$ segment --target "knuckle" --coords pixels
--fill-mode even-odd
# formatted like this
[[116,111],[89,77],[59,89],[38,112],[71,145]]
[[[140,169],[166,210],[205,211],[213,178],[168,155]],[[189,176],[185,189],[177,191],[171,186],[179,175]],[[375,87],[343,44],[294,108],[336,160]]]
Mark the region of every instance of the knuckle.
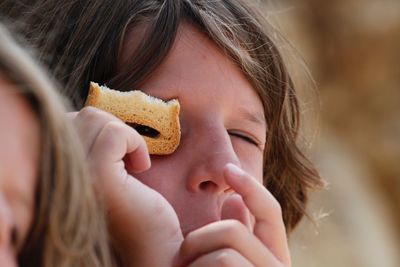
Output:
[[108,133],[113,134],[118,134],[118,132],[120,132],[124,131],[124,124],[118,121],[110,121],[106,123],[103,128],[103,131],[108,134]]
[[156,215],[160,218],[164,218],[164,216],[168,215],[167,210],[168,207],[165,202],[161,197],[155,197],[151,199],[151,202],[149,206],[149,213],[152,215]]
[[228,248],[226,249],[222,249],[215,259],[215,266],[224,267],[233,266],[235,263],[235,259],[234,255],[237,253],[232,249]]
[[282,207],[278,201],[274,198],[274,199],[271,204],[271,208],[274,215],[275,213],[275,216],[280,218],[281,216],[282,218]]
[[78,117],[82,117],[84,118],[92,116],[97,112],[97,109],[93,107],[89,106],[82,108],[78,113]]
[[90,106],[86,107],[85,107],[78,112],[75,118],[75,120],[81,123],[88,124],[86,123],[91,123],[97,119],[98,117],[99,119],[99,114],[100,114],[98,109]]
[[226,220],[225,225],[223,229],[223,234],[227,236],[228,237],[232,237],[237,236],[237,234],[241,232],[245,229],[244,225],[240,222],[236,220],[232,219],[233,220]]
[[178,233],[181,234],[181,231],[179,227],[175,227],[178,225],[174,218],[170,216],[173,211],[169,205],[163,198],[159,197],[154,197],[156,198],[151,198],[151,204],[148,210],[146,210],[144,216],[148,218],[152,218],[157,215],[158,220],[149,220],[148,225],[148,229],[156,231],[160,229],[161,226],[164,229],[162,233],[159,233],[159,235],[167,236],[172,238],[178,235]]
[[102,128],[96,140],[96,144],[104,147],[105,146],[112,148],[117,146],[117,144],[121,143],[123,139],[123,134],[121,125],[117,124],[119,123],[114,121],[108,121]]
[[192,231],[187,233],[181,245],[181,251],[184,254],[190,253],[190,251],[194,251],[197,246],[198,242],[197,240],[198,240],[199,235],[196,231]]
[[194,232],[190,232],[186,234],[186,236],[183,241],[181,245],[181,249],[184,251],[189,251],[191,247],[191,245],[193,241],[194,239],[195,241],[195,236],[196,236]]

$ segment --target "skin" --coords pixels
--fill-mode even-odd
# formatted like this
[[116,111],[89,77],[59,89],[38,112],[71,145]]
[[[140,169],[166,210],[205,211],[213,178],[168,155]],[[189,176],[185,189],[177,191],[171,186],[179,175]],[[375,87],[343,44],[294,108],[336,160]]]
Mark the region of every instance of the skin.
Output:
[[[221,211],[223,202],[232,191],[225,181],[222,172],[224,166],[228,163],[232,163],[243,168],[256,178],[260,183],[262,179],[262,165],[265,134],[266,129],[262,104],[257,95],[238,68],[215,47],[212,43],[190,26],[182,27],[175,45],[165,61],[158,68],[147,81],[138,87],[145,92],[163,99],[177,98],[181,106],[181,122],[182,140],[176,152],[166,157],[151,157],[152,168],[146,172],[135,177],[159,192],[171,203],[178,215],[184,236],[191,231],[211,222],[221,220]],[[122,55],[122,62],[129,56],[130,48],[126,46]],[[133,39],[135,35],[128,35],[127,44]],[[246,141],[244,137],[253,139],[256,144]]]
[[[177,98],[181,106],[180,118],[182,130],[181,144],[172,155],[149,157],[142,137],[134,130],[111,115],[97,109],[89,107],[70,115],[75,122],[86,147],[91,172],[95,178],[97,191],[103,196],[107,205],[110,230],[114,244],[123,263],[127,265],[135,263],[144,266],[290,266],[290,259],[280,205],[262,185],[263,152],[266,128],[262,103],[252,86],[237,66],[219,50],[217,46],[195,28],[187,24],[182,24],[173,48],[164,61],[139,88],[145,92],[165,100]],[[139,33],[134,30],[127,33],[119,61],[121,69],[137,44]]]
[[1,266],[17,266],[16,256],[26,237],[33,218],[34,191],[37,181],[39,154],[39,143],[40,137],[39,124],[27,102],[21,96],[17,94],[13,84],[7,81],[4,76],[0,74],[0,124],[3,128],[0,132],[0,241],[0,258]]

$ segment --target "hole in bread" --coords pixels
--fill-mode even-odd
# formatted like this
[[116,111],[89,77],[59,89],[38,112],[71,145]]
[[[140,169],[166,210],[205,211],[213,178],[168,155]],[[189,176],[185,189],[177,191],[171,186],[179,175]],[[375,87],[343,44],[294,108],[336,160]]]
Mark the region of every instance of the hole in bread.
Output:
[[148,126],[135,123],[131,123],[127,122],[127,126],[128,125],[132,127],[140,134],[144,136],[146,136],[152,138],[157,138],[160,134],[160,132],[156,130],[155,129]]

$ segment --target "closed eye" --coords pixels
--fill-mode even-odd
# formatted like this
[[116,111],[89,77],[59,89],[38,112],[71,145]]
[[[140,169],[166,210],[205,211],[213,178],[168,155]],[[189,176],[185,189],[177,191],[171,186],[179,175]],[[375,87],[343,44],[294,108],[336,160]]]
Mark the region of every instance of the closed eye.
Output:
[[257,141],[253,138],[244,134],[232,131],[229,131],[229,135],[240,138],[241,139],[245,141],[258,147],[260,147],[260,145],[258,141]]

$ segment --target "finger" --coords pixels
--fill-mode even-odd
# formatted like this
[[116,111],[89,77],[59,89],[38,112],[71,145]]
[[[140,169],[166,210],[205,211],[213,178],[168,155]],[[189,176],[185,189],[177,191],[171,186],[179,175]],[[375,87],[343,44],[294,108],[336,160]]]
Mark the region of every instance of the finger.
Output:
[[234,219],[239,221],[244,224],[247,228],[253,231],[250,212],[244,203],[241,196],[237,194],[233,194],[230,196],[224,201],[222,205],[221,218],[223,220],[230,219]]
[[113,121],[118,121],[123,122],[111,114],[94,107],[85,107],[76,114],[72,113],[69,115],[73,120],[75,126],[82,141],[82,143],[87,154],[89,154],[92,148],[97,136],[106,123]]
[[[144,171],[150,167],[150,160],[146,144],[142,136],[141,136],[134,130],[125,124],[117,121],[110,121],[102,128],[95,141],[89,155],[91,161],[95,162],[99,165],[98,168],[106,174],[108,170],[118,170],[115,168],[110,168],[110,165],[115,164],[123,164],[122,160],[126,154],[128,154],[130,163],[136,171]],[[109,177],[113,177],[121,174],[108,173]],[[123,171],[125,170],[125,166],[120,166],[123,167]]]
[[216,267],[221,266],[221,267],[225,266],[234,267],[253,267],[254,265],[249,262],[249,261],[236,251],[232,249],[221,249],[202,256],[197,259],[188,266],[191,267],[207,267],[211,266]]
[[129,176],[124,182],[117,183],[112,179],[107,180],[112,184],[107,184],[107,193],[112,192],[106,200],[107,214],[107,223],[113,247],[118,254],[124,259],[126,259],[124,266],[162,266],[171,265],[174,256],[177,252],[183,240],[178,218],[172,207],[161,194],[134,178]]
[[179,262],[178,266],[186,266],[186,264],[193,261],[201,256],[221,249],[228,248],[235,250],[255,266],[278,266],[277,260],[258,238],[254,235],[241,223],[236,220],[225,220],[212,223],[191,232],[187,235],[182,244],[179,253]]
[[260,183],[254,178],[235,165],[228,163],[224,169],[224,173],[226,181],[232,188],[236,192],[242,196],[244,202],[255,218],[254,233],[271,251],[279,260],[288,265],[290,265],[290,259],[285,227],[283,222],[281,209],[279,204],[270,192]]
[[[119,227],[118,231],[122,233],[124,238],[130,239],[135,238],[126,234],[129,232],[144,235],[148,235],[153,234],[155,239],[168,232],[169,237],[173,237],[175,232],[179,232],[180,237],[181,235],[178,219],[173,209],[161,194],[128,174],[128,179],[121,181],[116,181],[108,178],[109,183],[106,189],[112,193],[112,197],[106,200],[115,202],[108,203],[109,223],[117,223]],[[157,227],[161,222],[154,220],[155,216],[166,216],[171,213],[171,216],[161,224],[166,228],[162,231]],[[172,228],[174,233],[169,230]],[[140,231],[146,231],[144,234]],[[144,220],[147,223],[143,224]]]
[[69,112],[65,113],[65,118],[70,121],[73,121],[77,115],[79,113],[77,112]]

